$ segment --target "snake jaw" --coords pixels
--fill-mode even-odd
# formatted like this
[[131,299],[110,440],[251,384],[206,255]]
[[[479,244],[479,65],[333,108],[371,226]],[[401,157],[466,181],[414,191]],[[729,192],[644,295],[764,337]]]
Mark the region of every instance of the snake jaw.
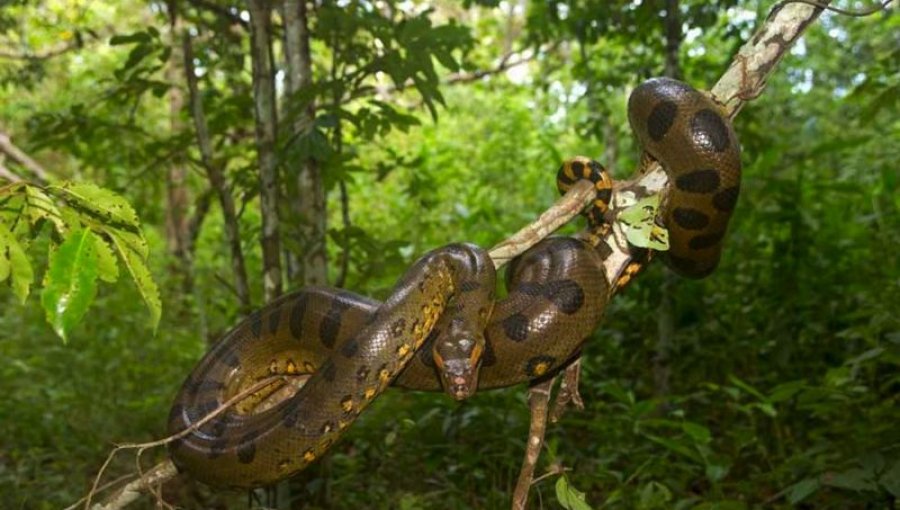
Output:
[[462,400],[471,396],[477,388],[478,376],[478,364],[473,365],[467,358],[462,360],[449,360],[445,362],[441,371],[441,376],[445,391],[449,395],[456,400]]

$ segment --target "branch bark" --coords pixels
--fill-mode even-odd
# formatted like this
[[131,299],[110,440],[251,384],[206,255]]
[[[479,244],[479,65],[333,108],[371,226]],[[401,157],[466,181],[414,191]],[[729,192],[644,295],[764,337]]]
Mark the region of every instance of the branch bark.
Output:
[[234,278],[234,287],[243,315],[250,312],[251,304],[248,280],[241,243],[239,224],[233,197],[229,191],[222,166],[214,160],[212,146],[198,85],[194,65],[194,55],[190,35],[184,31],[183,38],[183,46],[185,74],[189,90],[191,109],[200,150],[202,163],[212,187],[217,196],[222,210],[226,240],[230,249],[232,271]]
[[0,152],[6,155],[30,172],[41,182],[45,183],[49,181],[49,174],[38,162],[33,159],[26,153],[14,144],[8,134],[0,131]]
[[274,76],[271,46],[271,3],[267,0],[248,0],[248,4],[251,22],[251,54],[257,153],[258,157],[262,230],[261,241],[263,260],[264,301],[272,301],[282,293],[282,287],[278,202],[278,168],[276,158],[276,114]]

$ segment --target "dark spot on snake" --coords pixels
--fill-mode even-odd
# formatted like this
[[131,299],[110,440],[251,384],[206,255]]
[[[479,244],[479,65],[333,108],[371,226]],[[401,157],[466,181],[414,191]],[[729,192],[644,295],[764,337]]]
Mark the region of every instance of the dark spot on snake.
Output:
[[570,315],[575,313],[584,305],[584,292],[580,285],[573,280],[569,279],[564,279],[551,282],[547,284],[547,298],[551,301],[564,313]]
[[333,382],[335,378],[336,374],[336,367],[334,362],[330,359],[328,359],[321,368],[324,379],[328,382]]
[[258,311],[252,314],[248,319],[250,324],[251,331],[254,337],[259,338],[262,330],[262,320],[261,313]]
[[719,114],[709,108],[698,111],[691,120],[691,130],[693,139],[697,144],[707,148],[710,148],[716,152],[723,152],[730,146],[729,134],[729,130]]
[[[187,416],[189,423],[195,423],[214,411],[219,407],[219,402],[215,398],[198,403],[196,406],[187,408]],[[209,426],[209,423],[203,426]]]
[[542,242],[546,245],[548,252],[555,253],[567,251],[581,250],[585,249],[585,244],[576,239],[569,237],[554,237]]
[[357,371],[356,376],[358,382],[364,382],[368,378],[370,371],[369,367],[364,365],[360,367]]
[[710,193],[716,190],[720,184],[720,179],[718,171],[714,169],[702,169],[678,176],[675,183],[676,187],[682,191],[696,193]]
[[612,188],[603,188],[605,189],[598,190],[596,194],[596,198],[602,201],[608,205],[611,200],[612,192]]
[[237,354],[232,352],[222,358],[221,361],[227,366],[231,368],[236,368],[240,367],[241,363],[240,364],[240,359]]
[[591,169],[592,173],[592,178],[596,173],[598,181],[605,169],[598,161],[594,160],[590,160],[588,165]]
[[171,408],[169,414],[168,422],[175,422],[179,424],[179,425],[183,424],[183,419],[184,405],[179,402],[174,404]]
[[332,307],[322,319],[319,330],[320,341],[329,349],[333,347],[336,340],[341,323],[341,311]]
[[249,464],[254,460],[256,452],[256,446],[254,440],[248,440],[248,438],[243,438],[236,451],[239,462],[245,464]]
[[477,290],[481,288],[481,284],[477,281],[473,280],[468,280],[461,283],[460,288],[461,292],[469,292]]
[[433,356],[433,345],[441,333],[441,329],[437,327],[434,327],[418,350],[418,358],[426,367],[433,368],[435,364]]
[[401,335],[405,329],[406,323],[405,319],[401,317],[396,320],[391,326],[391,332],[394,337],[397,337]]
[[514,341],[519,342],[526,340],[529,328],[529,319],[524,315],[520,313],[516,313],[502,320],[502,326],[507,337]]
[[352,358],[358,353],[359,349],[359,343],[356,338],[351,338],[344,343],[341,347],[341,351],[342,355],[348,358]]
[[691,239],[688,244],[691,249],[700,250],[712,247],[718,244],[723,239],[723,232],[716,232],[697,236]]
[[571,167],[576,177],[580,177],[582,174],[584,168],[584,164],[580,161],[574,161],[571,163]]
[[308,296],[306,293],[302,293],[294,302],[291,308],[289,320],[289,326],[291,334],[294,339],[300,339],[302,335],[302,331],[303,319],[306,312]]
[[681,227],[688,230],[700,230],[706,227],[709,223],[710,219],[708,215],[696,209],[684,207],[676,207],[673,211],[673,220]]
[[669,130],[674,122],[678,112],[678,107],[675,102],[668,100],[663,100],[654,107],[647,119],[647,130],[652,140],[657,141],[661,140]]
[[268,329],[270,334],[274,334],[277,330],[280,322],[281,316],[281,311],[280,307],[274,310],[268,317]]
[[735,207],[739,193],[739,186],[736,185],[725,189],[715,194],[712,201],[715,208],[723,212],[731,212]]
[[552,366],[555,361],[554,357],[546,355],[541,355],[531,358],[526,362],[525,371],[529,377],[539,377],[545,375]]

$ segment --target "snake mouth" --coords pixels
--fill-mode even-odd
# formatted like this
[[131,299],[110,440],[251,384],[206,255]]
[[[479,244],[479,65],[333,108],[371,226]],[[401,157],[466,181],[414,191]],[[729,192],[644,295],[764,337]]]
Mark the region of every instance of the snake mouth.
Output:
[[457,401],[465,399],[473,395],[477,389],[478,375],[478,365],[473,365],[467,360],[455,360],[451,361],[446,361],[441,372],[441,378],[446,393]]

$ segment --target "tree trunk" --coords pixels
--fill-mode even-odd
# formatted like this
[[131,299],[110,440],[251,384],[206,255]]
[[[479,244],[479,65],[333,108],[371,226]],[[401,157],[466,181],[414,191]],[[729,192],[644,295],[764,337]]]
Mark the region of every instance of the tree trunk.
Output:
[[258,156],[262,229],[261,241],[263,261],[264,299],[268,302],[279,296],[282,291],[278,204],[278,171],[276,157],[276,117],[274,75],[271,46],[271,3],[267,0],[248,0],[251,25],[251,52],[257,152]]
[[217,195],[222,211],[226,238],[230,249],[235,292],[243,314],[249,313],[251,304],[248,281],[241,244],[239,226],[233,197],[228,189],[222,165],[213,159],[212,147],[193,64],[194,59],[190,36],[186,31],[183,35],[183,46],[185,73],[189,91],[192,115],[194,122],[202,161],[212,188]]
[[[189,251],[189,218],[188,211],[190,199],[186,179],[185,159],[177,154],[173,158],[167,171],[166,216],[166,237],[168,250],[176,259],[175,265],[172,269],[181,279],[185,292],[190,292],[193,286],[191,255]],[[170,37],[172,50],[165,72],[167,81],[172,85],[169,90],[169,113],[171,134],[175,136],[184,129],[181,117],[184,101],[182,89],[174,84],[183,83],[181,74],[182,68],[182,57],[177,40],[180,22],[173,2],[168,3]]]
[[[289,277],[303,286],[327,284],[326,226],[327,207],[320,165],[312,157],[297,163],[295,189],[296,196],[290,200],[292,212],[296,217],[299,243],[303,252],[298,256],[292,254],[296,262],[292,265],[293,273]],[[297,92],[312,85],[312,71],[309,29],[306,0],[284,0],[283,7],[285,26],[284,30],[287,78],[286,82],[289,101],[297,101]],[[311,97],[291,124],[291,139],[295,140],[311,131],[315,117],[315,102]]]

